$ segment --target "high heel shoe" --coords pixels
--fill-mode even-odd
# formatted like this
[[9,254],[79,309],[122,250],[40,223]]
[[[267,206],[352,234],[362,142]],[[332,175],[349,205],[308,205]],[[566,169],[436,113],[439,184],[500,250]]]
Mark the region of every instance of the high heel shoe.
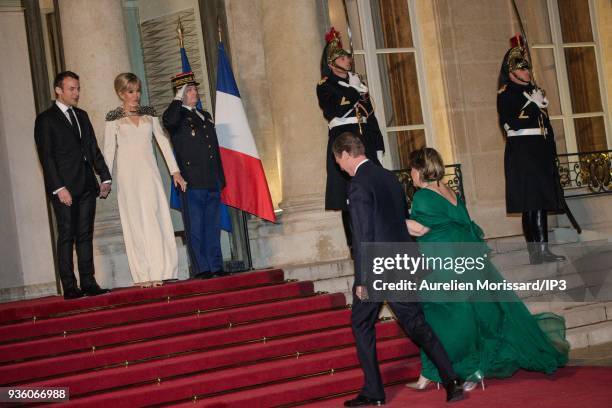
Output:
[[152,286],[154,287],[158,287],[163,286],[163,281],[152,281]]
[[479,370],[478,370],[466,378],[465,382],[463,384],[463,390],[467,392],[473,391],[477,386],[479,382],[480,383],[483,390],[485,390],[484,377],[483,373]]
[[[416,390],[425,390],[432,381],[428,379],[422,375],[421,374],[416,382],[414,382],[406,384],[406,387]],[[435,383],[437,384],[437,388],[439,389],[440,387],[439,383]]]
[[148,281],[146,282],[139,282],[137,285],[142,288],[148,288],[152,286],[152,282]]

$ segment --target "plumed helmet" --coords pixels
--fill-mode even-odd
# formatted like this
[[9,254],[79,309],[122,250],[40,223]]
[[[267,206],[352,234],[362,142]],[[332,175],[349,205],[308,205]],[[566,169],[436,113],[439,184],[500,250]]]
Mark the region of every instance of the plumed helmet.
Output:
[[504,56],[500,72],[500,84],[509,83],[509,73],[521,69],[530,69],[531,65],[526,55],[527,52],[523,38],[518,33],[510,39],[511,47]]
[[326,44],[325,53],[327,64],[332,64],[338,58],[342,56],[351,56],[350,52],[347,51],[343,48],[340,36],[342,35],[333,27],[331,27],[329,32],[325,36]]

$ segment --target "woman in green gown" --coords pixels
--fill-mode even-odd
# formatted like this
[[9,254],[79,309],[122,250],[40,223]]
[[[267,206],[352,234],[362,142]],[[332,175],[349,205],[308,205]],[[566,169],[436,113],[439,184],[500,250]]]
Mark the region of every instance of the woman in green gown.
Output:
[[[549,313],[532,315],[521,300],[513,292],[505,295],[503,302],[490,301],[468,302],[423,302],[426,319],[442,342],[458,375],[466,381],[464,388],[471,391],[484,377],[502,378],[510,376],[519,369],[549,373],[566,364],[569,345],[565,339],[565,323],[562,317]],[[464,202],[449,188],[440,181],[444,174],[444,165],[438,152],[430,148],[423,148],[410,155],[411,175],[414,185],[420,188],[414,195],[410,218],[407,222],[411,235],[416,236],[419,243],[484,243],[482,230],[471,220]],[[437,370],[425,354],[421,351],[422,371],[420,380],[407,386],[417,389],[424,389],[430,381],[440,382]],[[427,276],[427,280],[448,281],[459,277],[453,270],[434,270]],[[490,261],[486,260],[484,269],[479,277],[493,281],[503,281],[502,277]],[[421,246],[426,256],[426,248],[428,244]]]

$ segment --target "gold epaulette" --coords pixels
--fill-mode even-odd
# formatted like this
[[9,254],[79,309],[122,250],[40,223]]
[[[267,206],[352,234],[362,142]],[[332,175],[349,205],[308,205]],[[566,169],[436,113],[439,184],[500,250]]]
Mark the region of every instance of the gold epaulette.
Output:
[[499,94],[503,93],[506,90],[507,86],[505,83],[497,92]]
[[327,81],[328,77],[323,77],[318,83],[318,85],[321,85]]

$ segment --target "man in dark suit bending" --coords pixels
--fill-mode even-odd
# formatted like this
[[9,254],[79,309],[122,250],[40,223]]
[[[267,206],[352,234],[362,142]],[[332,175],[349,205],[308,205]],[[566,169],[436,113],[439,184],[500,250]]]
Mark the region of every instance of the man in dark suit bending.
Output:
[[[97,195],[105,199],[111,191],[111,176],[97,143],[93,128],[86,112],[76,107],[80,93],[79,76],[72,72],[66,71],[57,75],[54,81],[56,100],[51,107],[37,116],[35,124],[35,141],[44,176],[45,187],[55,212],[58,233],[57,242],[57,255],[60,277],[65,299],[74,299],[87,295],[91,296],[105,293],[110,290],[100,288],[94,278],[93,255],[93,229]],[[73,262],[73,248],[76,245],[80,283],[80,290],[75,277]],[[94,171],[101,177],[102,185],[98,184]]]
[[[335,159],[341,169],[352,177],[348,190],[348,205],[352,226],[352,238],[354,254],[355,281],[353,287],[353,299],[351,321],[359,359],[365,377],[364,386],[356,398],[345,402],[344,406],[381,405],[385,404],[385,393],[377,358],[375,325],[382,304],[378,302],[368,302],[365,271],[361,271],[362,243],[373,242],[413,242],[406,225],[407,205],[403,189],[396,176],[391,172],[370,162],[366,157],[364,145],[357,136],[349,132],[345,132],[338,137],[332,147]],[[409,337],[426,353],[437,367],[447,392],[447,401],[455,401],[464,397],[461,384],[442,345],[425,319],[421,304],[414,302],[389,302],[400,324]]]

